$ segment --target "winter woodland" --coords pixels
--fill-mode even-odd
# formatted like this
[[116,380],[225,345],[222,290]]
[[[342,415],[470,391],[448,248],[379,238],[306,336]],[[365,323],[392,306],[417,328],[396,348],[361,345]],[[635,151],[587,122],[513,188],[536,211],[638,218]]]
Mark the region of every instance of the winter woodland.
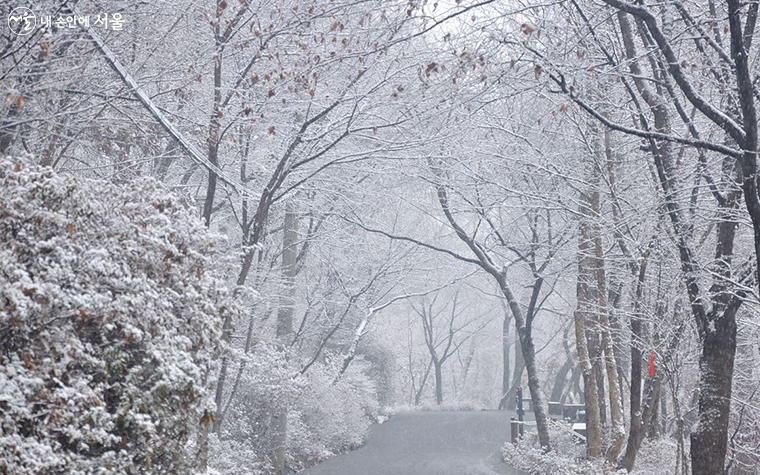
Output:
[[[0,147],[0,244],[2,279],[0,322],[0,474],[184,474],[235,475],[292,473],[364,445],[372,427],[397,413],[424,410],[515,410],[518,387],[533,412],[525,437],[503,446],[503,462],[526,473],[753,474],[760,468],[760,192],[758,180],[758,109],[760,105],[760,38],[757,0],[169,0],[157,2],[70,0],[16,0],[2,3]],[[585,439],[549,410],[558,403],[585,408]]]

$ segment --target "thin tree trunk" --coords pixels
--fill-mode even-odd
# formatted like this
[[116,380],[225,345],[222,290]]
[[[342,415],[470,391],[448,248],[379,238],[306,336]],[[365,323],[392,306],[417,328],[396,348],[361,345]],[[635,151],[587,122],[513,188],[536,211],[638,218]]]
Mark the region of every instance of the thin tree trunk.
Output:
[[582,222],[579,237],[579,246],[577,288],[576,292],[577,298],[577,306],[574,316],[576,344],[583,381],[586,417],[587,439],[587,458],[600,458],[602,451],[602,444],[599,401],[597,387],[596,375],[590,359],[585,327],[590,299],[589,290],[589,275],[587,251],[590,243],[587,238],[587,225]]
[[582,372],[580,365],[576,364],[573,370],[572,379],[571,384],[572,388],[579,397],[578,402],[581,404],[585,404],[585,395],[584,391],[580,388],[580,383]]
[[[222,97],[222,64],[224,48],[223,39],[221,35],[221,16],[224,8],[220,8],[220,3],[226,0],[217,0],[216,17],[214,25],[215,47],[213,80],[214,88],[214,96],[212,111],[210,115],[207,158],[209,162],[215,166],[218,166],[218,154],[221,129],[221,124],[220,119],[222,115],[221,109]],[[203,210],[203,218],[207,228],[210,222],[217,183],[217,174],[211,170],[208,176],[208,180]]]
[[500,406],[509,411],[514,411],[516,408],[516,390],[521,384],[524,372],[525,372],[525,361],[523,355],[519,332],[515,331],[514,336],[514,350],[515,360],[511,378],[507,391],[503,394],[500,402]]
[[505,409],[506,397],[510,389],[510,348],[511,350],[510,334],[511,322],[512,318],[505,308],[503,320],[502,331],[502,395],[498,405],[498,409],[501,410]]
[[628,472],[632,471],[640,444],[642,429],[641,400],[642,360],[641,344],[643,343],[643,336],[641,312],[641,302],[643,298],[643,288],[648,264],[649,250],[644,253],[639,270],[633,312],[630,318],[631,334],[631,340],[630,350],[631,354],[630,393],[630,412],[631,422],[627,445],[622,465]]
[[[212,430],[216,431],[220,429],[223,394],[228,368],[228,359],[227,350],[223,348],[222,366],[217,384],[215,397],[216,415],[202,425],[202,434],[199,455],[200,460],[199,469],[206,471],[208,460],[208,439],[209,423],[212,422]],[[220,125],[216,116],[212,112],[210,126],[212,134],[209,138],[209,149],[208,156],[211,166],[218,166],[217,154],[218,144],[216,138]],[[213,203],[213,192],[216,188],[217,174],[209,168],[209,183],[206,201],[204,205],[204,221],[207,228],[210,224],[210,219]],[[214,109],[217,109],[221,98],[221,54],[215,63],[214,86]],[[223,342],[224,348],[229,345],[231,329],[231,319],[228,315],[223,322]],[[218,54],[221,50],[219,34],[219,18],[221,11],[217,8],[217,25],[214,32]],[[210,191],[211,199],[207,198]]]
[[[245,370],[247,361],[243,360],[240,364],[237,371],[231,391],[226,403],[223,407],[222,411],[216,416],[223,421],[236,396],[242,377],[243,373]],[[250,314],[245,346],[243,354],[248,355],[253,345],[254,313]]]
[[228,350],[231,338],[232,325],[231,316],[227,315],[224,320],[222,334],[222,339],[224,347],[220,372],[215,393],[215,402],[216,412],[212,428],[213,433],[219,434],[223,418],[223,402],[224,388],[227,376],[229,363],[229,352]]
[[[470,370],[475,351],[475,346],[476,345],[472,344],[469,346],[469,350],[465,357],[465,359],[462,363],[462,373],[461,380],[457,383],[455,383],[455,388],[457,391],[456,398],[460,398],[464,394],[465,394],[467,378]],[[458,358],[460,354],[457,352]]]
[[[597,283],[597,290],[599,313],[605,364],[610,405],[611,429],[610,445],[607,451],[606,456],[608,463],[614,466],[625,440],[625,431],[621,401],[622,399],[620,390],[612,339],[610,333],[610,324],[608,316],[606,277],[602,243],[601,230],[596,226],[594,242]],[[596,215],[600,216],[601,210],[598,192],[595,192],[594,209]],[[597,167],[597,181],[599,171]]]
[[421,401],[421,397],[427,381],[429,377],[430,371],[432,367],[432,357],[431,360],[427,365],[426,370],[422,379],[419,387],[416,391],[414,395],[414,404],[419,405]]
[[443,401],[443,391],[442,384],[443,386],[442,373],[442,364],[438,361],[434,361],[435,377],[435,382],[436,404],[441,405]]
[[546,407],[540,385],[535,357],[535,348],[532,338],[528,335],[522,337],[523,354],[525,359],[526,368],[528,375],[528,384],[530,391],[537,428],[539,435],[539,441],[542,447],[546,451],[551,450],[551,445],[548,433],[548,424],[546,411]]
[[659,437],[660,435],[661,422],[664,416],[662,409],[662,404],[665,399],[662,396],[661,392],[657,392],[655,398],[652,402],[653,408],[651,421],[648,427],[647,438],[651,440]]
[[[282,267],[283,285],[283,290],[277,317],[277,325],[276,334],[281,346],[285,348],[292,337],[293,329],[293,319],[295,304],[295,279],[297,264],[298,219],[292,202],[287,203],[285,213],[283,235]],[[286,472],[284,467],[287,439],[287,416],[288,410],[285,406],[273,419],[275,430],[273,453],[274,472],[278,475],[282,475]]]
[[[626,368],[626,356],[624,351],[623,332],[623,326],[619,314],[619,308],[621,300],[621,291],[624,285],[611,283],[609,294],[609,316],[611,333],[613,340],[613,352],[617,366],[618,382],[618,388],[620,388],[621,398],[621,411],[625,414],[625,399],[622,395],[625,387],[624,376]],[[605,128],[605,137],[609,136],[609,130]],[[607,145],[604,146],[607,150]]]
[[573,361],[569,360],[565,360],[562,366],[558,372],[554,382],[552,392],[550,398],[550,402],[558,402],[561,400],[562,396],[566,383],[568,374],[573,367]]
[[672,397],[674,414],[676,425],[677,451],[675,469],[675,475],[678,475],[680,466],[682,468],[681,473],[687,473],[688,462],[685,450],[684,437],[685,439],[685,426],[683,416],[678,398],[678,393],[677,384],[675,380],[675,376],[672,373],[668,379],[669,383],[670,391]]
[[[589,355],[594,373],[594,378],[597,383],[596,390],[598,402],[600,423],[601,427],[605,426],[607,422],[607,408],[605,386],[604,382],[605,378],[604,355],[601,340],[601,336],[600,325],[598,317],[598,312],[590,311],[586,316],[586,333]],[[589,303],[598,301],[596,287],[594,284],[589,291]],[[596,309],[596,304],[593,304],[593,308]]]
[[581,196],[580,214],[584,217],[579,224],[578,241],[578,265],[576,295],[577,305],[574,316],[576,343],[580,366],[583,378],[586,413],[587,443],[587,458],[599,458],[602,453],[601,413],[598,387],[602,381],[597,381],[597,373],[591,360],[592,356],[589,346],[589,321],[594,322],[591,317],[598,304],[595,290],[594,267],[593,259],[594,251],[592,226],[590,221],[593,216],[593,205],[590,193],[584,192]]
[[[506,281],[504,274],[499,274],[501,278],[500,285],[514,317],[520,341],[521,351],[528,376],[528,382],[540,444],[545,451],[551,451],[551,444],[548,431],[548,419],[543,395],[541,390],[535,356],[536,352],[532,337],[532,322],[525,317],[520,306]],[[534,285],[532,300],[529,310],[533,306],[540,290],[542,280],[539,278]]]

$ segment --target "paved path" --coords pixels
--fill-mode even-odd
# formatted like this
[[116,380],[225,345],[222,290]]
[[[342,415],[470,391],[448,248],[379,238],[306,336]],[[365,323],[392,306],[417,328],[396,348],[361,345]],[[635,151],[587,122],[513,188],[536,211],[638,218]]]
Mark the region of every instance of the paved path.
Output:
[[509,467],[501,461],[501,448],[509,437],[509,420],[512,413],[500,411],[426,412],[398,414],[383,424],[374,425],[365,445],[356,450],[327,460],[300,473],[302,475],[523,475],[523,473]]

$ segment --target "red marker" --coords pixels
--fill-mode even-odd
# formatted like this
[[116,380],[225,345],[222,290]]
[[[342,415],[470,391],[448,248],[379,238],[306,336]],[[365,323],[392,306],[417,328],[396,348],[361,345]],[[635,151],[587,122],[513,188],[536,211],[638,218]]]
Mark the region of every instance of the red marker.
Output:
[[655,374],[655,365],[654,367],[655,361],[655,350],[652,350],[649,362],[649,376],[653,378]]

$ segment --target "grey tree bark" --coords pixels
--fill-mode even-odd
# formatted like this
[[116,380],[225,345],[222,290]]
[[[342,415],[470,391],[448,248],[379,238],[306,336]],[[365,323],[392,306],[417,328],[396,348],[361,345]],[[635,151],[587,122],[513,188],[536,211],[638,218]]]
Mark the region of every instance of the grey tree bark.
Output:
[[[519,332],[515,331],[514,335],[513,344],[510,343],[511,335],[503,336],[502,349],[505,367],[503,368],[502,395],[499,402],[499,410],[505,410],[514,411],[516,407],[516,389],[520,386],[525,369],[525,362],[522,352],[522,347],[520,340]],[[504,304],[505,320],[509,331],[513,317],[507,306]],[[511,376],[509,371],[508,364],[512,350],[514,346],[514,365]]]
[[637,452],[643,437],[644,430],[642,420],[641,407],[642,356],[641,345],[643,337],[641,306],[645,277],[648,264],[649,249],[644,255],[640,265],[634,302],[634,309],[630,319],[632,341],[630,347],[631,356],[630,389],[630,429],[625,454],[622,461],[622,465],[629,473],[633,468]]
[[592,363],[587,341],[587,323],[596,307],[595,296],[591,288],[595,285],[593,271],[593,237],[589,221],[592,211],[591,199],[587,193],[583,193],[581,197],[580,214],[585,218],[579,223],[578,244],[578,265],[576,295],[577,299],[577,305],[574,317],[576,344],[583,382],[585,401],[587,437],[587,457],[592,458],[599,458],[602,453],[602,436],[597,375]]
[[502,396],[500,399],[498,406],[499,410],[505,409],[506,395],[508,394],[510,387],[510,351],[511,347],[510,332],[512,316],[505,310],[502,325]]
[[[283,289],[277,316],[277,322],[276,335],[282,347],[286,348],[293,333],[293,318],[295,306],[295,281],[298,251],[297,245],[298,237],[298,219],[295,209],[295,205],[289,201],[286,205],[283,232],[282,271]],[[287,430],[287,417],[288,411],[285,407],[281,412],[274,416],[273,421],[275,432],[273,451],[273,462],[275,473],[281,475],[285,474],[285,461]]]
[[559,370],[555,379],[550,397],[550,402],[560,402],[565,388],[568,376],[573,367],[574,363],[571,359],[566,359],[562,366]]
[[[618,383],[617,364],[615,358],[608,314],[607,290],[601,230],[598,225],[593,227],[594,231],[594,269],[596,276],[599,320],[601,331],[601,340],[604,356],[610,407],[611,427],[610,443],[605,457],[610,465],[615,465],[625,439],[625,432],[622,408],[622,399]],[[592,192],[592,205],[595,216],[601,216],[601,209],[599,192]],[[594,167],[594,181],[592,185],[598,190],[601,162],[598,158]]]

